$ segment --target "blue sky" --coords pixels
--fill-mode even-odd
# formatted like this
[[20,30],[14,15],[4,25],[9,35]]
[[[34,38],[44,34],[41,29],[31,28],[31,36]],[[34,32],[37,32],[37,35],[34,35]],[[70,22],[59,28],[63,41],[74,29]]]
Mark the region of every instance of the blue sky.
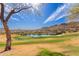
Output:
[[[44,23],[48,17],[52,16],[50,15],[56,12],[57,8],[59,8],[65,4],[62,3],[49,3],[45,4],[45,6],[42,6],[38,12],[42,15],[37,15],[36,13],[26,12],[21,12],[17,14],[12,15],[12,16],[9,21],[8,24],[8,26],[12,29],[37,29],[43,27],[52,26],[56,24],[64,23],[66,21],[65,18],[66,17],[63,17],[57,20],[54,19],[53,21],[49,21],[45,23]],[[65,13],[63,12],[65,11],[63,11],[58,14],[60,15],[57,15],[57,17]],[[2,28],[2,25],[0,21],[0,28]],[[52,18],[51,17],[51,19],[52,19]]]

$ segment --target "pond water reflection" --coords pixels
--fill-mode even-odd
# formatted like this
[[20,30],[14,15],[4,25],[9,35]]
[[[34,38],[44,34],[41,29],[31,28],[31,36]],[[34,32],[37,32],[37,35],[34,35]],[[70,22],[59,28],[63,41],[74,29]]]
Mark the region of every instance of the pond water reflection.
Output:
[[26,36],[35,37],[46,37],[51,35],[42,34],[42,35],[35,34],[31,34]]

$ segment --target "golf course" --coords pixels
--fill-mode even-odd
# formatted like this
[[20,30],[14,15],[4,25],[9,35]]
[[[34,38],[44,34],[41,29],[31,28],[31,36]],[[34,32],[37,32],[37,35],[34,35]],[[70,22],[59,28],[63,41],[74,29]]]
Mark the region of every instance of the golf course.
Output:
[[[49,35],[45,37],[43,36],[44,37],[40,37],[42,36],[38,37],[25,36],[14,34],[12,34],[12,49],[9,51],[5,51],[7,52],[0,53],[1,56],[35,56],[40,54],[40,52],[44,54],[45,53],[46,54],[45,50],[46,51],[49,51],[53,53],[54,52],[63,54],[65,56],[79,56],[79,32],[74,32],[72,33],[65,33],[57,35]],[[6,39],[5,34],[0,34],[0,52],[3,51],[6,44]]]

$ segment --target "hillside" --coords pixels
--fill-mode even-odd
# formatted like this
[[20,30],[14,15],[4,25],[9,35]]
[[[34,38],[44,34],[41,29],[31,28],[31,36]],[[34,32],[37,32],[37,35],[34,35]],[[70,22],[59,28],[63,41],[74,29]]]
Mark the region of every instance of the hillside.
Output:
[[[69,22],[71,23],[66,23],[65,25],[65,23],[53,26],[48,27],[44,27],[40,29],[34,30],[23,30],[19,29],[15,30],[11,30],[12,33],[22,34],[26,34],[24,35],[29,34],[59,34],[67,32],[75,32],[79,31],[79,22]],[[0,29],[0,32],[3,32],[3,29]]]

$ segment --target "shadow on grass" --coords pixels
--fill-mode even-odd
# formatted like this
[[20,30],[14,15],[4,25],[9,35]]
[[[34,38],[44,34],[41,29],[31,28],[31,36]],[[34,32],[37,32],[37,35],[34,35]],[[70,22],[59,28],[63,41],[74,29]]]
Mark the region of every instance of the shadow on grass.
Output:
[[4,50],[0,52],[0,54],[6,52],[5,50]]
[[66,56],[62,53],[56,52],[52,52],[46,49],[42,49],[37,55],[38,56]]

